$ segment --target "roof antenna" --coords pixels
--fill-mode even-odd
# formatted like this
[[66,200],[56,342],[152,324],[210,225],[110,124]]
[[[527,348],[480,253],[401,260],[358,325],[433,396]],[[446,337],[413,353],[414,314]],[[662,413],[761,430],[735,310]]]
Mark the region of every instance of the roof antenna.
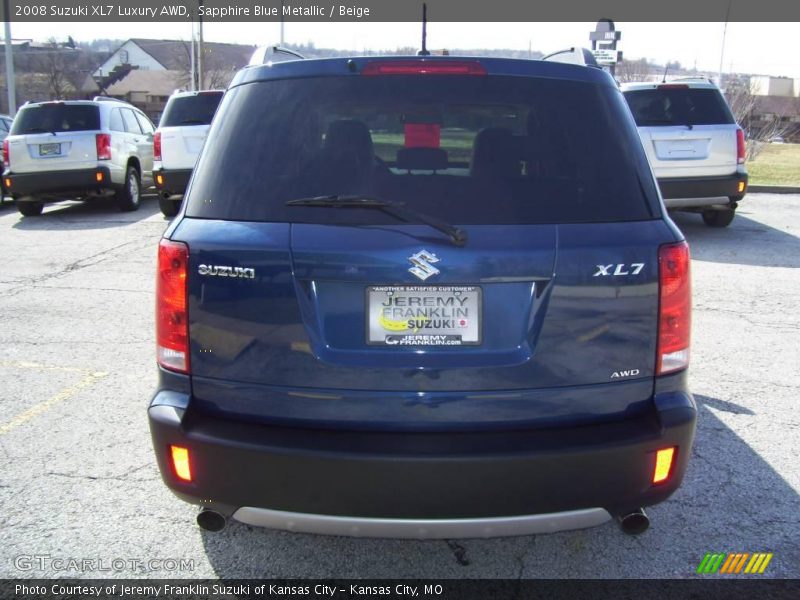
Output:
[[662,83],[666,83],[666,78],[669,67],[669,61],[667,61],[666,64],[663,75],[662,79]]
[[430,52],[428,51],[426,46],[427,28],[427,4],[423,2],[422,28],[422,46],[421,50],[416,54],[419,56],[429,56]]

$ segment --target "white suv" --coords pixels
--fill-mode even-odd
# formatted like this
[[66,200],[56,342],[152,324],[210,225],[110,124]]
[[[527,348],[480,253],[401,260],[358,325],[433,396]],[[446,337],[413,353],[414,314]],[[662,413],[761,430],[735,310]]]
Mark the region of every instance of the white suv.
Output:
[[657,178],[667,208],[700,212],[706,224],[713,227],[726,227],[733,220],[738,203],[745,195],[748,178],[745,168],[745,143],[743,131],[737,124],[723,96],[715,84],[706,79],[691,78],[674,80],[664,83],[629,83],[620,85],[635,120],[648,158]]
[[209,130],[210,125],[224,92],[219,90],[209,90],[190,92],[183,91],[175,92],[168,100],[154,138],[154,179],[159,192],[159,203],[162,213],[166,216],[175,216],[180,208],[181,197],[185,190]]
[[3,143],[4,184],[16,201],[19,212],[27,217],[41,214],[44,203],[66,199],[85,199],[114,196],[121,211],[138,210],[141,197],[142,182],[152,184],[152,146],[154,127],[144,113],[130,104],[110,98],[97,97],[92,100],[42,102],[24,104],[15,117],[10,133]]

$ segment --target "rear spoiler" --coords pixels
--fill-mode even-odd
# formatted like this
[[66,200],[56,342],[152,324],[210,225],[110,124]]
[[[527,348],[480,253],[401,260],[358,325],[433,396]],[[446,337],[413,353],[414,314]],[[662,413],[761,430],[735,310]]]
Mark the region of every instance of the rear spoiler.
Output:
[[585,48],[572,47],[567,49],[558,51],[544,56],[541,60],[545,61],[556,62],[600,68],[592,52]]

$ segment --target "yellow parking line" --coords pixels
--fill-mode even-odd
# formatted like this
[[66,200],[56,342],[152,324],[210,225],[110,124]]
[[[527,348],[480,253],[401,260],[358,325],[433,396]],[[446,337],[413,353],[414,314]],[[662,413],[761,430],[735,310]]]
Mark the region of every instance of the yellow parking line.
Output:
[[71,367],[50,366],[28,361],[0,361],[0,367],[14,368],[31,369],[47,371],[76,372],[74,373],[85,373],[86,369]]
[[92,385],[108,373],[103,372],[95,372],[88,375],[76,384],[62,390],[48,399],[37,404],[25,411],[19,414],[9,421],[0,426],[0,436],[9,432],[32,419],[48,410],[54,406],[70,398],[80,391]]

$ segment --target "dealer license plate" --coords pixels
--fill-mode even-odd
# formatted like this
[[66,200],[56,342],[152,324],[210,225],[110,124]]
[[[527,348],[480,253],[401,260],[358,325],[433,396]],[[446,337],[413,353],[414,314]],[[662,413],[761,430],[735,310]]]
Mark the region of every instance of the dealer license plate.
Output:
[[57,156],[61,154],[61,143],[48,143],[46,144],[39,144],[39,156]]
[[479,286],[441,285],[437,286],[371,286],[367,288],[367,344],[397,346],[442,346],[479,345],[481,341],[482,290]]

